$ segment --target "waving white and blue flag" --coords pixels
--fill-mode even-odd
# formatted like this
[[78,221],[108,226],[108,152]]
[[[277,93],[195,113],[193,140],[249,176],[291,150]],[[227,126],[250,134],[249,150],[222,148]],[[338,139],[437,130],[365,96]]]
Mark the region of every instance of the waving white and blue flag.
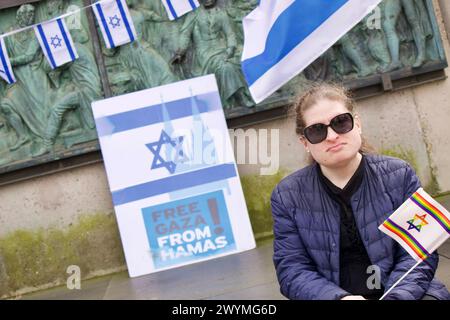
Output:
[[66,25],[63,19],[59,18],[35,26],[34,28],[36,36],[45,55],[49,62],[52,69],[77,59],[78,55],[74,46],[73,41]]
[[261,0],[259,6],[243,19],[243,24],[245,39],[242,61],[242,68],[254,100],[258,103],[262,101],[303,70],[327,50],[346,33],[372,11],[382,0]]
[[136,31],[127,5],[125,0],[113,0],[109,1],[96,3],[93,7],[93,9],[99,25],[102,32],[103,38],[107,48],[114,48],[134,41],[137,37]]
[[162,0],[163,4],[165,7],[168,14],[170,20],[174,20],[178,18],[187,13],[196,9],[200,6],[198,0]]
[[8,84],[11,84],[16,82],[11,65],[7,51],[3,37],[1,37],[0,40],[0,77],[4,79]]

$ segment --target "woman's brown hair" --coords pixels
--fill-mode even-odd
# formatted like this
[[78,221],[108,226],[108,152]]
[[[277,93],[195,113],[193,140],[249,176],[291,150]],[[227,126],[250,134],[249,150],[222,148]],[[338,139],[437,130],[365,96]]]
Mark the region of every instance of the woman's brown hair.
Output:
[[[296,132],[298,135],[302,135],[305,128],[304,112],[323,99],[334,101],[342,102],[350,113],[354,114],[355,102],[349,91],[342,86],[330,83],[315,83],[297,97],[294,103],[296,122]],[[371,145],[367,143],[366,139],[362,136],[362,143],[359,151],[364,154],[371,153],[376,153],[376,150]]]

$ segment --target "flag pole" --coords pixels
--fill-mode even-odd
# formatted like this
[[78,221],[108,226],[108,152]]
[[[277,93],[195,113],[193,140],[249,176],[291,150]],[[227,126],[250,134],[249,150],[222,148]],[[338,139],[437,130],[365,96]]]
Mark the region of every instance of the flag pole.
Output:
[[390,289],[383,294],[383,296],[378,300],[383,300],[400,282],[412,271],[424,260],[420,260],[401,277]]

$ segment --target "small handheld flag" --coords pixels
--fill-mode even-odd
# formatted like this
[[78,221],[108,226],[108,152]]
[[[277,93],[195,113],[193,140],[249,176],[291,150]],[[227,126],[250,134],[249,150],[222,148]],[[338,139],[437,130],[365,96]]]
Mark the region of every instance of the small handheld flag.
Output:
[[198,0],[162,0],[163,4],[165,7],[168,14],[170,20],[174,20],[178,18],[187,13],[196,9],[200,6]]
[[8,84],[11,84],[16,82],[8,55],[3,37],[1,37],[0,40],[0,77],[4,79]]
[[137,37],[136,31],[127,5],[125,0],[112,0],[110,1],[97,3],[92,7],[101,30],[104,41],[107,48],[111,49],[134,41]]
[[382,0],[261,0],[259,5],[243,19],[244,39],[244,47],[242,57],[242,69],[248,84],[252,96],[256,103],[261,102],[302,71],[319,57],[375,8]]
[[421,188],[420,188],[409,198],[384,222],[379,227],[379,229],[397,241],[417,262],[408,272],[404,275],[383,295],[382,299],[419,264],[426,259],[440,246],[450,237],[450,213]]
[[396,240],[416,261],[423,261],[429,256],[450,237],[450,213],[430,196],[421,188],[420,188],[395,211],[383,224],[379,226],[379,229]]
[[58,19],[49,21],[35,26],[34,28],[36,36],[44,53],[50,64],[50,66],[54,69],[66,63],[73,61],[79,57],[74,46],[71,36],[63,19],[59,18]]

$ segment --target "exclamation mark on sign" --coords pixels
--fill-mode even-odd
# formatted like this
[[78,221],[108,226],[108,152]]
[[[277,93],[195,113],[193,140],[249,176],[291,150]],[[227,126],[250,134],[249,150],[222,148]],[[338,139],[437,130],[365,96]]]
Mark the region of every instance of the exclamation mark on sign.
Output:
[[217,201],[215,198],[211,198],[209,199],[208,200],[208,206],[211,214],[212,220],[215,226],[219,226],[214,229],[215,234],[220,234],[224,231],[222,227],[220,227],[220,222],[221,224],[220,217],[217,205]]

